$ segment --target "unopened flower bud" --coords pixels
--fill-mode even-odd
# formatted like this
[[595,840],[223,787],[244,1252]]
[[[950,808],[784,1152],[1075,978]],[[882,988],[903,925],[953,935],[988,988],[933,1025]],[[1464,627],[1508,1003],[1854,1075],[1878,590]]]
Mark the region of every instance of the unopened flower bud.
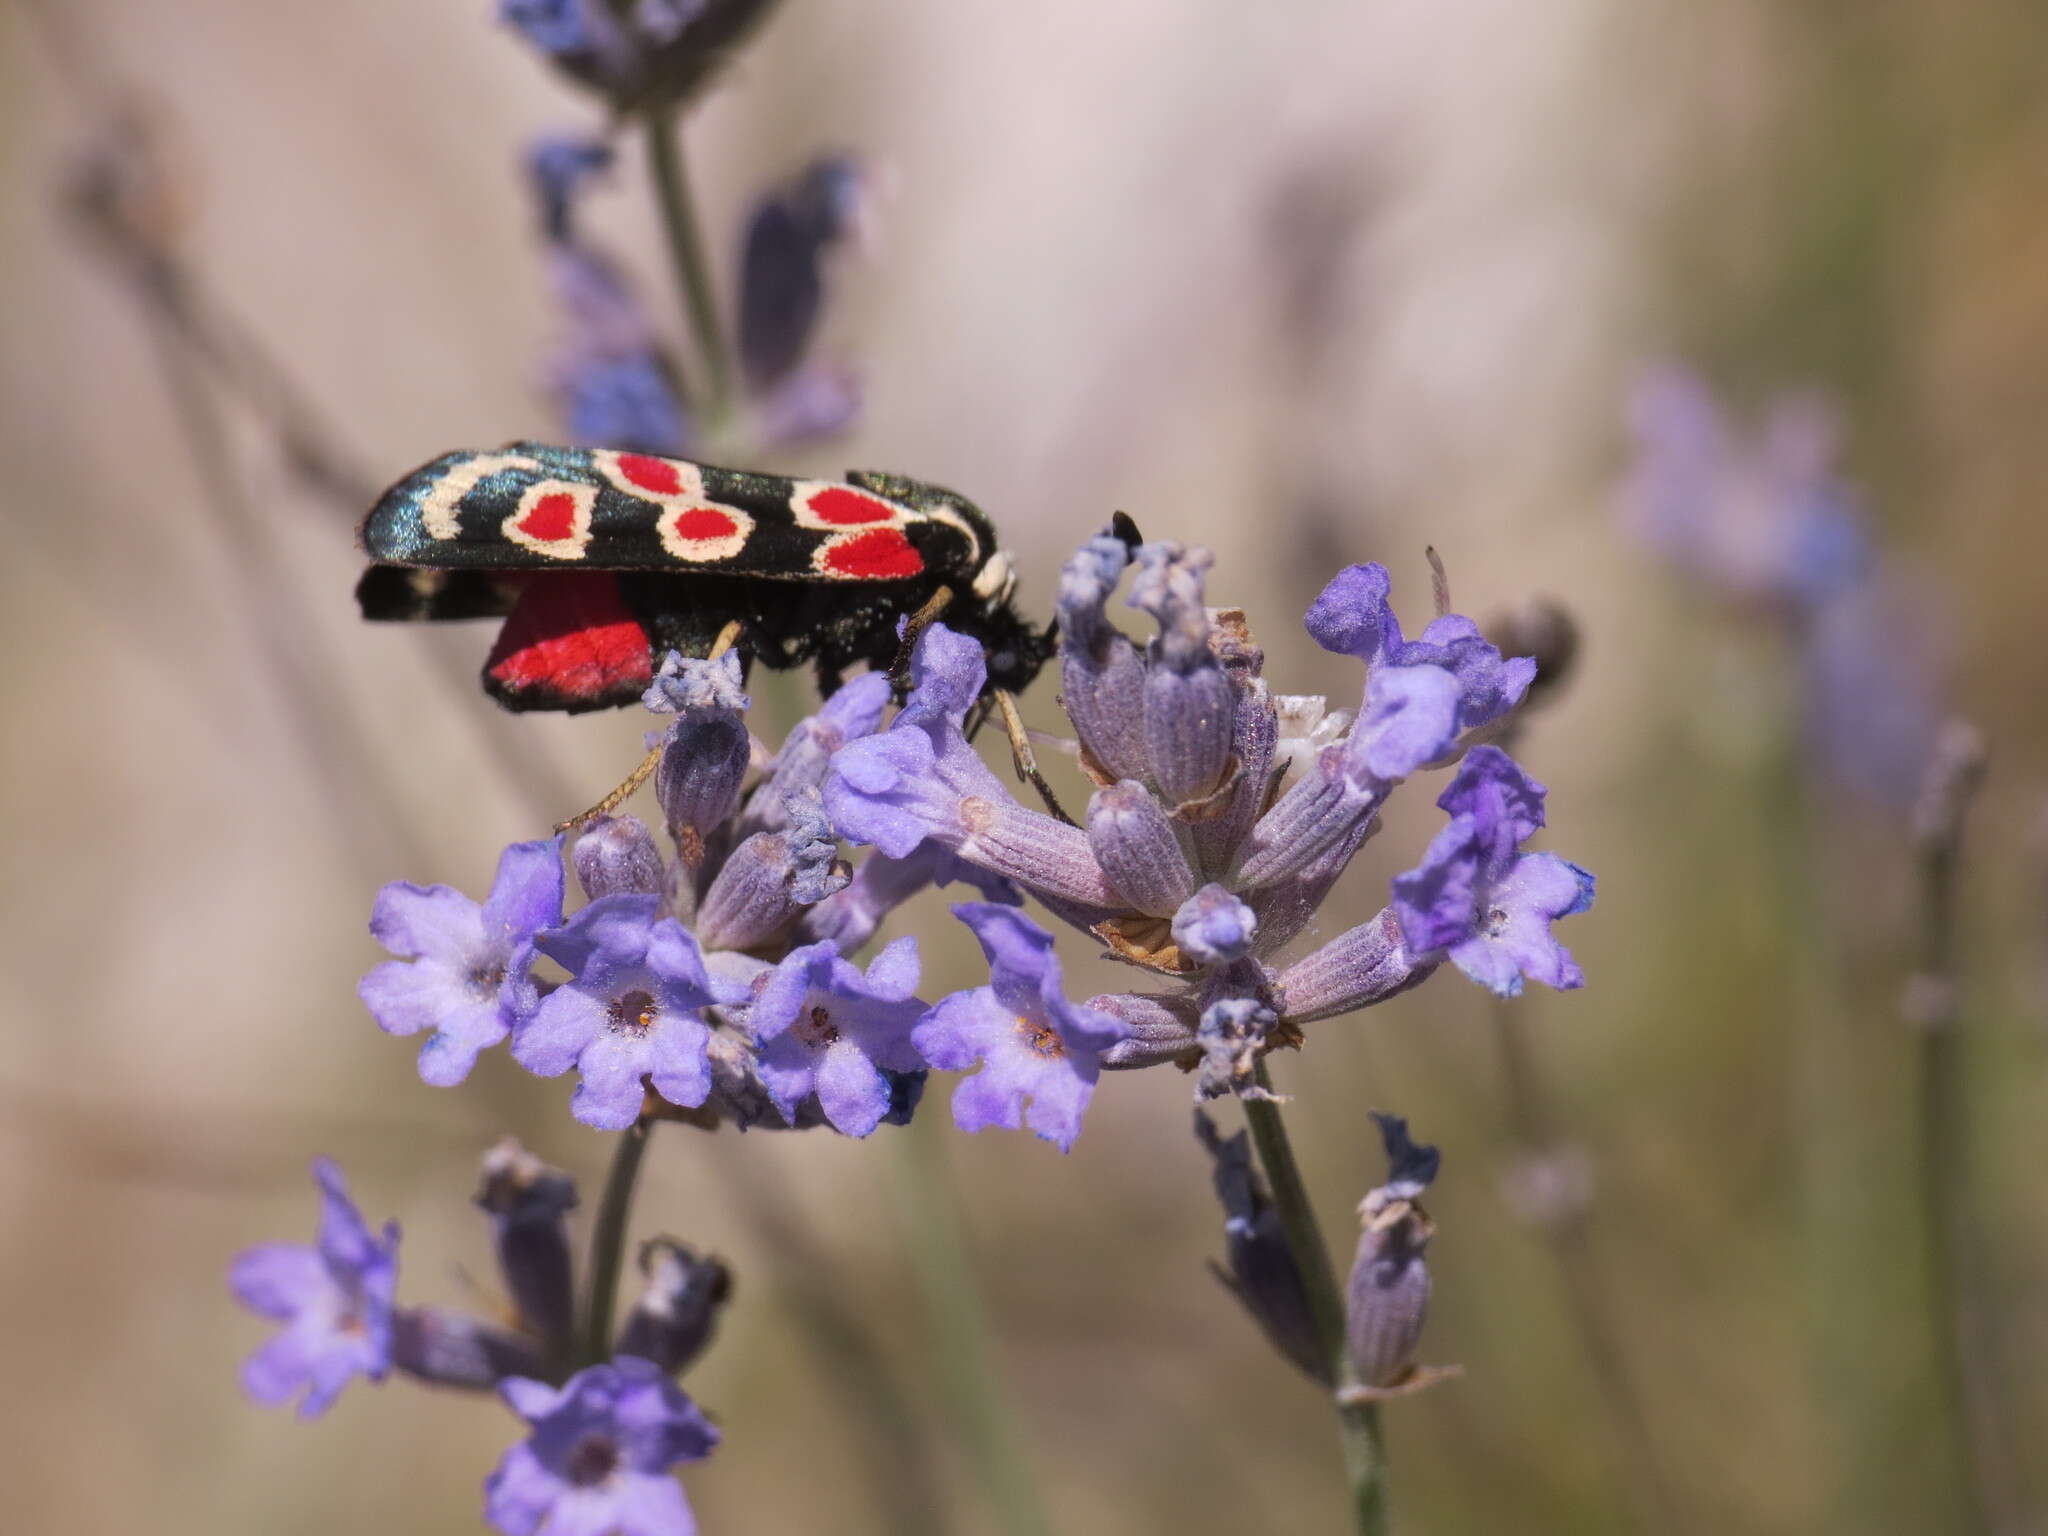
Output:
[[754,833],[726,860],[708,890],[698,914],[696,930],[701,942],[709,949],[753,949],[779,936],[802,909],[842,888],[849,878],[814,789],[788,797],[783,831]]
[[1209,1116],[1197,1108],[1194,1117],[1196,1135],[1212,1158],[1214,1190],[1225,1211],[1226,1264],[1210,1266],[1219,1279],[1238,1299],[1278,1352],[1315,1381],[1331,1384],[1330,1362],[1318,1346],[1313,1318],[1302,1277],[1287,1242],[1280,1216],[1252,1162],[1248,1132],[1221,1138]]
[[1137,647],[1106,617],[1106,604],[1131,556],[1124,540],[1106,532],[1085,544],[1063,567],[1056,601],[1064,707],[1095,770],[1111,780],[1145,777],[1147,769],[1143,732],[1143,693],[1146,669]]
[[647,1281],[643,1293],[618,1334],[614,1353],[649,1359],[669,1374],[680,1374],[702,1353],[714,1333],[720,1312],[732,1293],[730,1269],[716,1256],[702,1255],[673,1239],[662,1237],[641,1246],[638,1264]]
[[653,835],[642,821],[632,816],[605,816],[588,823],[572,847],[572,864],[587,898],[593,901],[614,893],[665,895],[667,888],[667,868]]
[[1239,996],[1217,999],[1204,1010],[1197,1031],[1204,1055],[1197,1073],[1196,1098],[1203,1101],[1233,1093],[1242,1098],[1274,1099],[1274,1095],[1255,1082],[1255,1066],[1278,1019],[1273,1009],[1259,999]]
[[743,715],[750,702],[742,690],[738,653],[729,651],[715,660],[686,658],[672,652],[643,698],[649,710],[675,714],[655,776],[655,793],[687,866],[693,869],[702,863],[705,837],[733,813],[749,763],[750,743]]
[[1366,923],[1349,930],[1282,970],[1275,984],[1284,1016],[1295,1025],[1342,1014],[1380,1003],[1419,983],[1436,969],[1436,960],[1419,961],[1407,946],[1398,913],[1389,906]]
[[393,1317],[392,1363],[400,1370],[430,1384],[477,1390],[492,1390],[508,1376],[535,1377],[549,1369],[538,1341],[527,1335],[498,1327],[470,1315],[438,1307],[400,1308]]
[[509,1136],[492,1148],[483,1161],[476,1203],[492,1217],[501,1271],[521,1324],[551,1353],[565,1346],[573,1329],[574,1301],[571,1252],[566,1227],[566,1214],[577,1205],[576,1188],[569,1175],[542,1162]]
[[1374,1113],[1391,1164],[1387,1181],[1368,1193],[1358,1208],[1363,1226],[1347,1288],[1347,1347],[1352,1365],[1363,1387],[1380,1390],[1399,1387],[1415,1374],[1415,1360],[1432,1286],[1423,1254],[1435,1228],[1417,1199],[1439,1170],[1439,1150],[1411,1142],[1403,1118]]
[[1195,892],[1174,914],[1171,932],[1184,957],[1203,967],[1212,967],[1231,963],[1250,953],[1258,924],[1252,909],[1222,886],[1212,883]]
[[1088,806],[1087,831],[1090,850],[1109,880],[1137,911],[1160,917],[1172,915],[1189,897],[1195,880],[1171,821],[1159,803],[1138,781],[1125,780],[1096,792]]
[[1140,549],[1141,570],[1133,585],[1130,602],[1159,621],[1161,633],[1150,648],[1143,692],[1144,737],[1151,778],[1170,802],[1181,805],[1205,799],[1221,785],[1231,762],[1235,717],[1235,690],[1210,647],[1211,624],[1203,604],[1203,578],[1214,557],[1206,549],[1159,542]]

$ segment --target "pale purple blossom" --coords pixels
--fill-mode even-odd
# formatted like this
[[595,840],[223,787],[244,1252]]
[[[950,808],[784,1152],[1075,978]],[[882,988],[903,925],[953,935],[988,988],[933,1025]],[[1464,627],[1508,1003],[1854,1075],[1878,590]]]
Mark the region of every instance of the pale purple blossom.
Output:
[[799,1104],[814,1093],[827,1122],[844,1134],[861,1138],[872,1133],[890,1112],[899,1076],[921,1072],[926,1063],[912,1043],[912,1030],[929,1006],[914,995],[919,975],[916,942],[904,937],[884,948],[864,973],[827,940],[791,951],[758,983],[747,1021],[757,1046],[760,1076],[778,1110],[794,1125]]

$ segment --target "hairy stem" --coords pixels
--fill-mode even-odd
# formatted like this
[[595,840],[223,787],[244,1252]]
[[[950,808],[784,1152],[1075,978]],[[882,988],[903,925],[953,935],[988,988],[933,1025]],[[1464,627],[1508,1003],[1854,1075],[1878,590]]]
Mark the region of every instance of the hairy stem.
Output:
[[[1331,1364],[1331,1376],[1340,1394],[1359,1383],[1346,1346],[1344,1301],[1291,1144],[1279,1102],[1249,1098],[1243,1102],[1248,1126],[1282,1221],[1290,1251],[1301,1274],[1318,1340]],[[1389,1528],[1386,1485],[1387,1457],[1375,1403],[1340,1404],[1336,1410],[1356,1521],[1361,1536],[1382,1536]],[[1271,1081],[1264,1061],[1256,1067],[1257,1085],[1271,1091]]]
[[694,341],[697,360],[703,372],[704,396],[695,402],[706,434],[715,434],[725,425],[732,411],[732,362],[712,281],[682,147],[678,112],[671,104],[649,109],[646,124],[649,160],[673,272]]
[[960,1424],[976,1477],[1006,1536],[1049,1536],[1051,1529],[1021,1438],[1015,1412],[996,1374],[985,1313],[952,1192],[941,1168],[935,1123],[928,1117],[897,1136],[899,1174],[910,1257],[938,1332],[934,1354],[942,1367],[950,1411]]
[[644,1115],[618,1136],[590,1240],[580,1362],[588,1367],[611,1359],[614,1334],[613,1318],[633,1198],[646,1147],[655,1122]]

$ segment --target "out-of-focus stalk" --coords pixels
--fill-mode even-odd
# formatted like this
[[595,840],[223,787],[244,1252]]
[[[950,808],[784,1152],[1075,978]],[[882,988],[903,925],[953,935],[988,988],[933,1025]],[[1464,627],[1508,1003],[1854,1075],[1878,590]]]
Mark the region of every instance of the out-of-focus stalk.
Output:
[[649,109],[646,118],[648,156],[673,272],[695,344],[695,351],[704,381],[703,398],[694,401],[706,434],[714,436],[725,427],[732,409],[732,360],[704,247],[680,137],[680,121],[676,107],[665,105]]
[[1918,1038],[1919,1190],[1932,1329],[1956,1465],[1959,1531],[1986,1532],[2004,1528],[2008,1488],[1991,1363],[1991,1323],[1978,1280],[1978,1236],[1970,1148],[1971,1118],[1964,1054],[1966,1044],[1958,975],[1958,877],[1964,816],[1983,775],[1984,748],[1977,730],[1962,721],[1949,721],[1937,743],[1913,820],[1919,905],[1917,969],[1906,990],[1902,1011]]
[[1019,1434],[1016,1415],[996,1375],[987,1322],[952,1192],[938,1162],[937,1125],[929,1116],[895,1136],[908,1251],[937,1331],[935,1357],[941,1362],[949,1405],[962,1427],[976,1476],[1006,1536],[1050,1536],[1051,1526]]
[[613,1321],[619,1277],[622,1271],[632,1203],[639,1173],[654,1121],[644,1115],[620,1134],[614,1148],[591,1237],[586,1273],[588,1290],[584,1299],[580,1363],[585,1366],[602,1363],[612,1357]]
[[[1348,1391],[1361,1385],[1346,1346],[1344,1301],[1287,1132],[1278,1099],[1245,1098],[1243,1102],[1247,1123],[1302,1280],[1316,1332],[1330,1361],[1338,1399],[1336,1408],[1357,1529],[1364,1536],[1382,1536],[1389,1529],[1386,1484],[1387,1458],[1376,1404],[1370,1401],[1343,1401]],[[1271,1091],[1270,1076],[1262,1060],[1254,1071],[1258,1087]]]

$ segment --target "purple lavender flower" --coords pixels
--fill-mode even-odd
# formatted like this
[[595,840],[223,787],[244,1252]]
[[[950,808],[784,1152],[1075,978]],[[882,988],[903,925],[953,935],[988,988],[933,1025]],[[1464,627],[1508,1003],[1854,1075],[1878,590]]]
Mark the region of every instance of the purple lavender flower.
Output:
[[1542,825],[1544,790],[1498,748],[1475,748],[1438,802],[1452,818],[1432,842],[1419,867],[1394,879],[1394,903],[1409,949],[1424,960],[1443,952],[1468,976],[1503,997],[1518,995],[1525,975],[1562,990],[1584,985],[1583,973],[1549,931],[1552,921],[1584,911],[1593,903],[1594,877],[1553,853],[1519,854],[1518,845]]
[[1752,442],[1734,442],[1724,410],[1698,374],[1668,366],[1645,379],[1632,400],[1631,421],[1638,453],[1624,497],[1624,517],[1634,531],[1666,558],[1735,601],[1808,608],[1848,589],[1861,579],[1868,557],[1862,508],[1835,466],[1838,432],[1832,413],[1813,397],[1790,396],[1774,401],[1761,431]]
[[231,1266],[230,1285],[240,1303],[285,1327],[245,1362],[241,1380],[250,1397],[267,1406],[278,1406],[304,1391],[297,1411],[303,1419],[323,1414],[355,1374],[381,1381],[391,1365],[398,1226],[388,1222],[380,1237],[370,1231],[349,1196],[340,1169],[324,1158],[313,1164],[322,1195],[322,1218],[314,1245],[272,1244],[243,1251]]
[[395,1036],[429,1031],[418,1058],[421,1079],[440,1087],[462,1082],[481,1051],[505,1039],[516,1022],[537,1004],[537,991],[530,975],[536,934],[561,922],[565,883],[559,849],[554,840],[512,844],[502,855],[491,893],[481,905],[447,886],[422,887],[404,882],[389,883],[378,895],[370,925],[371,934],[389,951],[404,958],[378,966],[359,982],[358,993],[381,1028]]
[[707,1458],[721,1436],[695,1405],[654,1363],[627,1356],[580,1371],[559,1389],[532,1379],[511,1378],[500,1389],[507,1402],[533,1427],[529,1438],[509,1451],[485,1483],[485,1518],[507,1536],[694,1536],[695,1520],[671,1468]]
[[845,155],[827,155],[816,160],[787,185],[773,189],[755,205],[744,239],[736,333],[738,352],[749,390],[762,395],[790,376],[810,344],[825,302],[824,261],[829,252],[858,228],[866,200],[866,176],[859,162]]
[[975,933],[991,966],[991,985],[945,998],[917,1026],[911,1039],[927,1062],[943,1070],[963,1071],[979,1063],[983,1070],[959,1083],[952,1102],[956,1124],[968,1131],[1024,1125],[1065,1151],[1071,1148],[1099,1073],[1103,1054],[1131,1031],[1123,1019],[1065,999],[1052,936],[1013,908],[985,903],[962,903],[952,909]]
[[929,1006],[914,995],[920,972],[915,939],[902,938],[887,946],[871,963],[865,976],[827,940],[792,951],[765,978],[748,1013],[748,1024],[758,1047],[759,1073],[775,1105],[792,1125],[796,1122],[798,1105],[813,1092],[828,1122],[844,1134],[861,1138],[871,1133],[890,1112],[895,1089],[891,1076],[921,1071],[926,1063],[911,1041],[912,1030]]
[[538,941],[541,951],[570,971],[571,979],[547,997],[516,1031],[511,1048],[515,1061],[541,1076],[557,1076],[575,1066],[582,1076],[571,1106],[576,1118],[599,1129],[618,1130],[631,1125],[641,1112],[644,1076],[667,1101],[686,1108],[702,1104],[710,1092],[709,1029],[701,1011],[717,999],[694,938],[673,917],[660,917],[657,897],[622,893],[595,901]]

